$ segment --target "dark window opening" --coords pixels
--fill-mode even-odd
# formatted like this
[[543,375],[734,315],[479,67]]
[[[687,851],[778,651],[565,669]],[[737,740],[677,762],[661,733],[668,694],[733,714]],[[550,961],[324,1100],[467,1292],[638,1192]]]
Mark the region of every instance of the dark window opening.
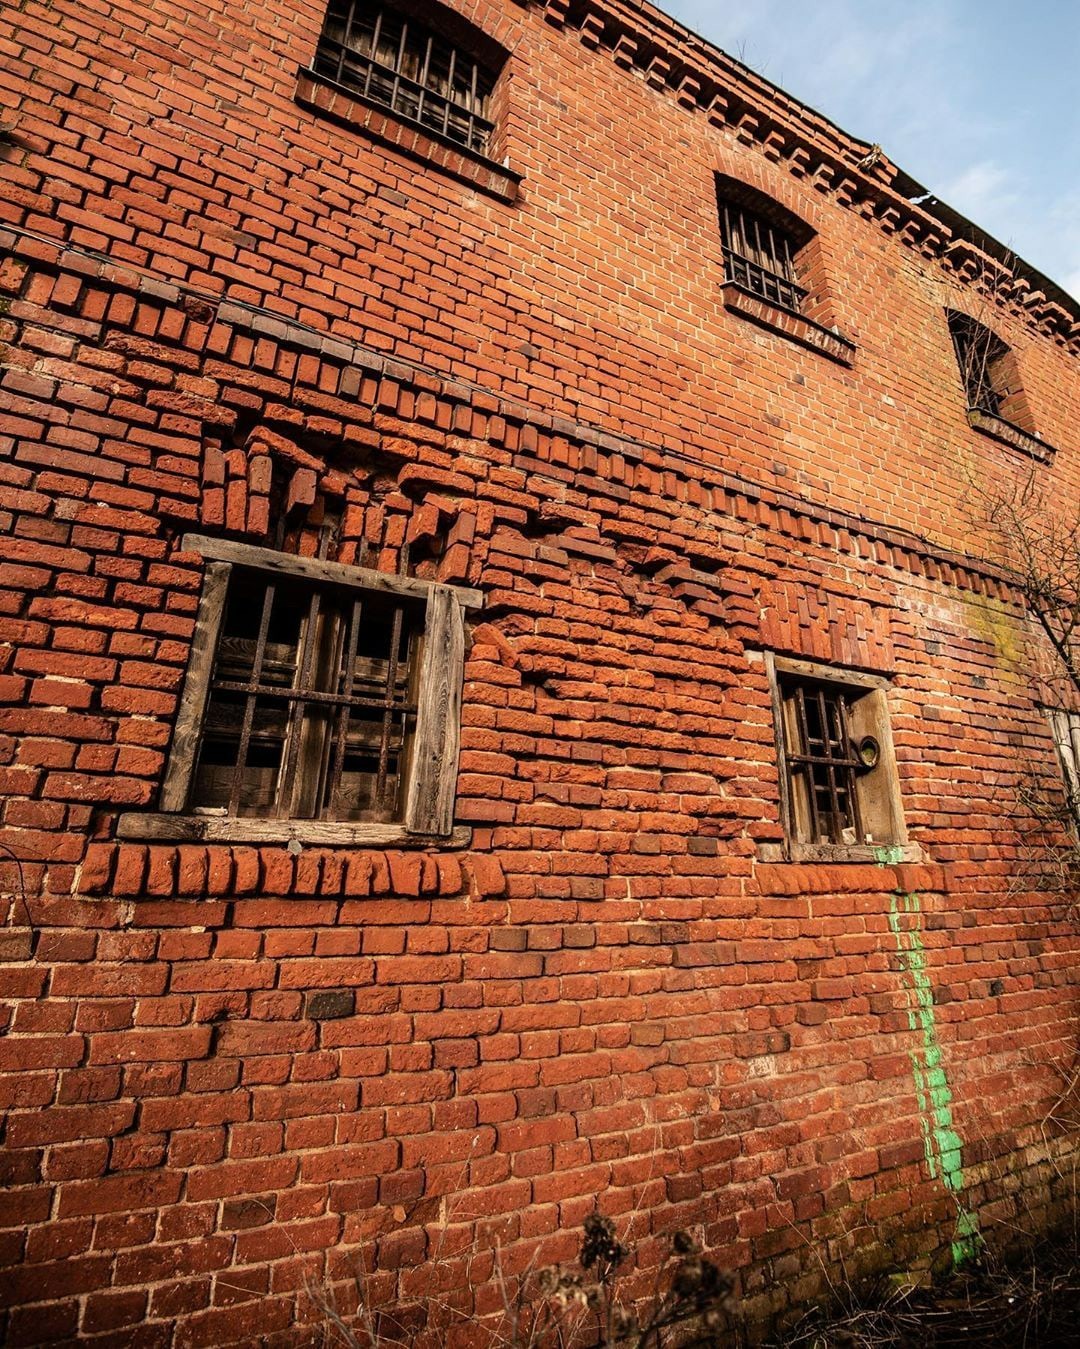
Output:
[[[313,64],[314,72],[348,88],[408,119],[480,154],[487,154],[493,126],[490,116],[490,100],[498,72],[497,64],[484,60],[405,11],[360,0],[331,0]],[[448,22],[463,27],[463,21],[448,13]]]
[[422,602],[237,570],[231,579],[211,676],[189,806],[197,811],[261,818],[385,822],[401,819],[404,766],[416,724],[420,639],[425,624]]
[[804,313],[809,292],[806,283],[806,257],[803,251],[814,236],[813,230],[792,213],[755,189],[726,175],[716,175],[716,186],[724,259],[724,279],[750,294],[791,312]]
[[1019,391],[1010,359],[1010,349],[992,331],[966,314],[950,311],[948,321],[957,361],[963,381],[968,409],[1008,419],[1007,404]]
[[864,840],[856,783],[856,776],[867,768],[859,754],[850,728],[849,695],[845,689],[811,682],[783,680],[781,684],[789,732],[788,765],[797,799],[803,804],[808,841],[855,844]]
[[808,291],[797,285],[793,241],[786,233],[763,217],[743,208],[722,203],[721,214],[725,264],[725,280],[734,282],[746,290],[786,309],[799,312]]

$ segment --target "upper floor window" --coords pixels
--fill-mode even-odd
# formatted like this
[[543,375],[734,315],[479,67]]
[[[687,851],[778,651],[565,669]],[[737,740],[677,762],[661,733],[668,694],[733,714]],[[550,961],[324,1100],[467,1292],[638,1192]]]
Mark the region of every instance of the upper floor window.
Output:
[[485,39],[464,20],[439,6],[425,6],[424,14],[434,14],[438,28],[413,16],[407,5],[384,5],[372,0],[330,0],[313,65],[314,72],[480,155],[487,154],[493,128],[489,106],[499,64],[493,47],[485,60]]
[[718,200],[724,256],[725,280],[762,299],[796,313],[803,311],[808,289],[800,283],[798,255],[812,234],[805,225],[780,207],[746,186],[727,179],[718,179]]
[[988,328],[966,314],[950,310],[947,320],[964,386],[968,408],[997,417],[1006,416],[1002,408],[1016,390],[1011,387],[1014,372],[1010,368],[1010,351],[1006,344]]

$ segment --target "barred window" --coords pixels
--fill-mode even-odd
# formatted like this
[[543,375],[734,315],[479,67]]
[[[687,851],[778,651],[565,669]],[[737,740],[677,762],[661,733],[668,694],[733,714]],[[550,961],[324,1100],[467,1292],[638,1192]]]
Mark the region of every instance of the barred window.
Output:
[[404,760],[415,732],[423,605],[414,600],[272,576],[249,569],[233,569],[217,645],[190,794],[192,807],[254,817],[386,821],[399,818]]
[[948,323],[969,409],[986,413],[995,417],[1003,416],[1003,406],[1015,390],[1010,387],[1009,347],[988,328],[966,314],[949,311]]
[[886,701],[887,680],[874,676],[842,671],[776,656],[770,658],[777,717],[782,806],[789,843],[797,845],[854,847],[887,846],[906,843]]
[[185,536],[183,547],[208,559],[192,649],[157,816],[124,815],[124,836],[388,843],[413,835],[445,838],[453,833],[464,644],[464,609],[480,603],[477,592],[199,536]]
[[726,281],[733,282],[745,290],[783,308],[799,313],[808,292],[798,284],[794,258],[798,245],[787,231],[754,211],[721,199],[720,207]]
[[[385,6],[366,0],[330,0],[313,65],[315,73],[342,85],[401,116],[478,153],[487,154],[493,126],[488,105],[498,72],[494,59],[488,61],[402,8]],[[443,27],[461,30],[471,27],[447,10]]]

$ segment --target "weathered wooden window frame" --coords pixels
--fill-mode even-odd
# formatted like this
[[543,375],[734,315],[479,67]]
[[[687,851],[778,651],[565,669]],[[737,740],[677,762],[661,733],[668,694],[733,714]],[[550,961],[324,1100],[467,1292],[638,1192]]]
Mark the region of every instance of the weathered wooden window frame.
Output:
[[[774,729],[779,779],[781,820],[785,831],[785,843],[779,851],[767,846],[761,851],[768,860],[813,861],[922,861],[922,849],[909,842],[900,797],[898,773],[888,711],[887,693],[892,683],[885,677],[777,655],[767,651],[764,656],[774,711]],[[851,733],[856,736],[872,735],[879,743],[880,755],[877,765],[856,778],[860,814],[872,837],[853,843],[822,842],[808,837],[809,821],[795,789],[793,757],[798,753],[790,747],[791,737],[784,685],[796,681],[829,685],[856,695],[852,708]]]
[[[186,535],[180,544],[185,552],[201,554],[207,562],[194,637],[157,813],[125,813],[118,823],[119,837],[207,841],[370,845],[461,845],[468,842],[469,830],[454,828],[453,816],[459,749],[461,700],[465,646],[464,611],[482,606],[480,592],[196,535]],[[425,606],[416,724],[408,766],[402,822],[381,823],[201,814],[187,811],[229,585],[234,566],[269,575],[422,601]]]
[[1080,712],[1059,708],[1048,708],[1047,711],[1063,781],[1067,822],[1075,834],[1080,838]]

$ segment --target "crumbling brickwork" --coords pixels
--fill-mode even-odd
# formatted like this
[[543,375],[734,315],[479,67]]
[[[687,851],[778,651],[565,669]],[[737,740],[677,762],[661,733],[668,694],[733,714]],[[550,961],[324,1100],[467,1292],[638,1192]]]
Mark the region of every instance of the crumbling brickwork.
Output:
[[[573,1256],[584,1216],[599,1207],[635,1247],[643,1292],[673,1231],[690,1227],[736,1276],[744,1309],[768,1317],[818,1292],[824,1269],[910,1268],[999,1232],[1002,1220],[1050,1221],[1076,1136],[1046,1119],[1075,1053],[1076,921],[1025,867],[1017,782],[1058,779],[1034,670],[1043,657],[1006,575],[983,556],[966,507],[974,482],[1039,475],[1062,503],[1079,493],[1076,314],[1026,280],[987,284],[995,263],[904,196],[892,165],[648,8],[462,0],[452,6],[506,51],[491,158],[471,156],[310,79],[322,7],[297,3],[113,5],[24,2],[3,15],[5,138],[0,148],[0,469],[5,527],[0,729],[4,1153],[3,1282],[7,1344],[296,1345],[317,1334],[320,1293],[366,1268],[371,1302],[415,1308],[416,1330],[470,1340],[523,1270]],[[483,593],[468,622],[453,838],[363,846],[152,834],[207,565],[191,535],[313,555],[329,519],[337,563]],[[770,659],[875,675],[884,681],[906,839],[794,852],[785,830]],[[807,223],[815,239],[802,271],[811,307],[792,317],[725,287],[715,175],[743,182]],[[1039,455],[968,425],[945,309],[974,313],[1018,352]]]

